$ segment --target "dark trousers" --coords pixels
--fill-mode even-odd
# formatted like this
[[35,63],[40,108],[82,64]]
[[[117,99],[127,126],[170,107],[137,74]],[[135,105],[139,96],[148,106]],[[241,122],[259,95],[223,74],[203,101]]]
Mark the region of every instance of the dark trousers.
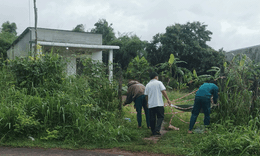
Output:
[[164,119],[164,107],[162,106],[159,107],[149,108],[150,120],[150,124],[152,133],[155,134],[156,132],[160,132],[161,126]]
[[142,117],[142,108],[143,106],[144,110],[146,118],[147,127],[150,127],[149,115],[149,111],[147,107],[147,103],[145,97],[145,95],[142,95],[138,97],[135,101],[135,105],[137,113],[137,118],[138,126],[141,127]]
[[210,123],[210,102],[211,104],[210,98],[204,97],[195,97],[194,105],[193,107],[192,114],[190,120],[189,130],[192,130],[195,123],[202,107],[204,114],[204,125],[209,125]]

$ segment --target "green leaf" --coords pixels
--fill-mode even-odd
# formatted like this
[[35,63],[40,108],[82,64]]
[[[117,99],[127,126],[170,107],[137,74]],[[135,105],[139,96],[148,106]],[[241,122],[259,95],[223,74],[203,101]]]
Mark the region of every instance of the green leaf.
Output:
[[195,68],[193,71],[193,75],[196,79],[197,78],[197,74]]
[[225,69],[227,66],[227,62],[225,62],[223,66],[224,66]]
[[244,66],[245,62],[245,60],[243,58],[242,60],[240,60],[239,64],[240,68],[242,66]]
[[169,62],[170,66],[171,65],[174,63],[174,59],[175,59],[173,54],[170,54],[170,58],[168,62]]

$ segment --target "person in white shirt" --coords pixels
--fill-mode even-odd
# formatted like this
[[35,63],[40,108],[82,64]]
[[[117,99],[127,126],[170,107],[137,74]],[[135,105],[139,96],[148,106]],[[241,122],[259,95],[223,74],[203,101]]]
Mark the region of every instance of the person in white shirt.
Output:
[[158,74],[154,72],[153,72],[151,73],[150,74],[150,81],[146,86],[144,94],[146,97],[147,104],[149,109],[150,121],[150,125],[152,133],[152,135],[161,135],[160,131],[162,123],[164,119],[164,104],[163,100],[162,95],[167,99],[167,102],[170,106],[171,104],[171,103],[167,95],[165,86],[163,84],[161,81],[158,81]]

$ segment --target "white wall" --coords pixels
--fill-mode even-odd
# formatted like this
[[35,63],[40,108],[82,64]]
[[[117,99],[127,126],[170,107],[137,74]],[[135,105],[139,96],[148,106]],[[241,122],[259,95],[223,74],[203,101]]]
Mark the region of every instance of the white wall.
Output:
[[[38,28],[37,31],[37,35],[38,41],[54,42],[65,43],[85,44],[94,45],[102,45],[102,34],[96,34],[84,32],[75,32],[63,30],[47,29]],[[32,40],[35,40],[35,31],[32,27],[31,29],[32,35]]]
[[98,51],[100,52],[93,52],[92,55],[92,59],[95,60],[103,62],[102,61],[102,51]]
[[30,33],[28,33],[30,32],[26,33],[24,37],[20,39],[20,41],[16,44],[14,46],[12,51],[12,48],[10,48],[7,52],[7,57],[10,59],[14,59],[16,57],[24,57],[28,56],[28,54],[30,50],[30,43],[29,45],[30,37]]

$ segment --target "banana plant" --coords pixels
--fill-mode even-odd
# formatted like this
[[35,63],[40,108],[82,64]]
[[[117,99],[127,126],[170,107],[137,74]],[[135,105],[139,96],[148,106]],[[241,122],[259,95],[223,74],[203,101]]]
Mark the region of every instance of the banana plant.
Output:
[[[178,79],[177,75],[180,74],[182,77],[184,74],[183,68],[177,66],[177,64],[182,63],[186,63],[187,65],[187,62],[179,60],[179,58],[177,58],[172,54],[171,54],[169,59],[168,62],[158,64],[157,66],[160,71],[161,69],[161,75],[165,76],[168,80],[167,82],[167,86],[168,86],[172,78],[174,79]],[[172,72],[174,71],[174,76]]]

